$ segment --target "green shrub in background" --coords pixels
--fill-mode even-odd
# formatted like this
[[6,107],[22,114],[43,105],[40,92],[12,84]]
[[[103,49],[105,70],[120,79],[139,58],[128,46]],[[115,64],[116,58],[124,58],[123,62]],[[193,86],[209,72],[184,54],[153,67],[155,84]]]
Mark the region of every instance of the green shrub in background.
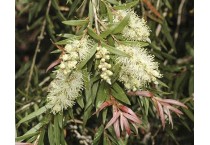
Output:
[[53,144],[57,145],[74,144],[120,144],[161,144],[165,145],[182,144],[189,145],[194,144],[193,116],[194,104],[193,95],[194,87],[193,36],[194,18],[193,3],[188,0],[173,1],[167,0],[134,0],[123,1],[111,0],[69,0],[65,1],[49,0],[36,1],[32,0],[17,0],[16,5],[16,121],[16,142],[26,142],[34,144]]

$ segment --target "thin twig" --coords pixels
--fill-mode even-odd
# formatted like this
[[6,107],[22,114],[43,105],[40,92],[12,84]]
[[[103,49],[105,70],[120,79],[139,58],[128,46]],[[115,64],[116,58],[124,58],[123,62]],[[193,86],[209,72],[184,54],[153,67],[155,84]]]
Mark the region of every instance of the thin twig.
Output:
[[175,41],[174,39],[175,43],[178,37],[180,24],[181,24],[181,20],[183,7],[186,0],[181,0],[181,2],[179,6],[178,11],[177,24],[176,30],[174,36]]
[[[156,36],[157,38],[162,28],[161,24],[157,24],[159,25],[157,26],[155,34],[156,34]],[[163,16],[164,17],[166,17],[168,13],[168,9],[167,7],[164,11]]]
[[96,0],[92,0],[93,6],[94,17],[96,30],[96,31],[99,36],[100,33],[98,25],[98,20],[96,7],[97,5],[96,4]]
[[[33,73],[33,71],[35,64],[38,51],[39,53],[41,41],[43,40],[44,36],[45,29],[46,23],[46,18],[45,18],[42,24],[40,35],[38,37],[38,42],[36,46],[35,52],[33,57],[32,64],[30,70],[29,77],[27,83],[26,91],[27,95],[30,87],[30,86]],[[48,14],[51,6],[51,0],[49,0],[46,12],[46,16]]]

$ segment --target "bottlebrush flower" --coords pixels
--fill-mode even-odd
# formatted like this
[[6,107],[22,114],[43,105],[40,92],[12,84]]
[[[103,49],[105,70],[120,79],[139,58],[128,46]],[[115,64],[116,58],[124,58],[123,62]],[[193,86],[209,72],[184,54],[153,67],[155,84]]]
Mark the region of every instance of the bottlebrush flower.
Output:
[[52,113],[55,114],[64,110],[65,109],[69,108],[67,107],[71,107],[74,105],[75,101],[79,95],[80,92],[83,87],[83,82],[82,73],[79,71],[73,71],[70,76],[66,75],[62,74],[64,73],[57,72],[56,77],[51,83],[50,83],[47,97],[48,103],[51,107],[52,105]]
[[130,15],[128,23],[128,25],[123,29],[122,34],[125,38],[129,40],[146,41],[150,42],[149,36],[151,31],[147,25],[146,26],[146,22],[143,18],[139,18],[137,14],[134,11],[130,10],[119,10],[114,12],[114,22],[118,22],[122,21],[122,19],[128,15]]
[[76,39],[70,40],[69,41],[64,48],[64,54],[60,56],[61,62],[59,66],[60,70],[66,75],[70,73],[71,71],[75,69],[77,64],[86,57],[89,52],[90,48],[92,45],[92,41],[90,40],[86,37],[85,37],[80,40],[74,40]]
[[135,91],[140,89],[147,84],[151,82],[153,82],[157,84],[156,78],[158,78],[162,77],[158,69],[158,63],[154,61],[154,56],[150,55],[146,50],[138,46],[132,46],[118,45],[116,48],[128,54],[131,57],[118,56],[116,60],[117,60],[117,62],[121,64],[121,69],[120,71],[118,80],[124,83],[124,85],[126,89]]

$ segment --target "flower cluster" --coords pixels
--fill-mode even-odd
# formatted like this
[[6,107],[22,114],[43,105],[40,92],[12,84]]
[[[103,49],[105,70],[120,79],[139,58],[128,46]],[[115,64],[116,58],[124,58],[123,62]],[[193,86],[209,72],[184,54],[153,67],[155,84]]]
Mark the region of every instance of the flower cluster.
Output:
[[124,83],[126,89],[135,91],[142,88],[144,86],[148,83],[153,82],[157,84],[156,78],[158,78],[162,77],[158,69],[158,63],[156,62],[154,62],[154,56],[150,55],[146,50],[138,46],[132,46],[118,45],[116,48],[128,54],[131,57],[125,57],[121,56],[117,57],[117,62],[121,64],[121,71],[120,71],[118,80]]
[[100,59],[100,63],[98,67],[101,71],[102,69],[102,71],[101,75],[100,75],[102,79],[106,81],[107,83],[111,84],[111,78],[110,78],[113,74],[113,72],[109,69],[111,68],[111,64],[107,63],[107,62],[110,58],[109,52],[106,48],[102,47],[97,47],[96,59]]
[[75,99],[79,96],[80,89],[81,90],[83,87],[83,77],[81,71],[75,71],[69,76],[65,75],[62,73],[58,72],[55,79],[50,83],[48,92],[49,92],[47,96],[48,104],[52,106],[52,112],[55,114],[61,111],[63,111],[63,109],[67,109],[68,107],[72,107],[74,104]]
[[134,11],[128,10],[119,10],[114,13],[114,22],[118,22],[122,21],[122,19],[128,15],[130,15],[129,18],[128,25],[123,29],[122,34],[125,38],[129,40],[146,41],[150,42],[149,36],[150,34],[150,30],[148,26],[146,25],[146,21],[142,18],[140,19]]
[[89,51],[91,44],[90,40],[85,37],[83,39],[79,40],[73,40],[69,41],[69,43],[65,46],[64,51],[65,49],[65,55],[64,53],[61,57],[62,60],[59,66],[60,70],[66,75],[70,73],[70,72],[76,68],[77,63],[86,57]]

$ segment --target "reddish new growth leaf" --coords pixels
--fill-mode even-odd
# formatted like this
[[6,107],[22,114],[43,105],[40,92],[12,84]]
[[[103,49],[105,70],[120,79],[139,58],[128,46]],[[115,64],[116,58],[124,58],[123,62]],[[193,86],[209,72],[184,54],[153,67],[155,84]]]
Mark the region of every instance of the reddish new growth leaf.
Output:
[[148,91],[137,91],[133,92],[127,92],[128,95],[133,96],[142,96],[146,97],[151,98],[151,99],[153,102],[157,111],[157,112],[160,117],[162,124],[163,128],[165,128],[165,121],[168,116],[169,122],[172,126],[173,129],[173,122],[172,118],[171,113],[170,111],[174,112],[179,116],[183,114],[180,110],[172,106],[173,105],[181,106],[182,107],[187,109],[187,106],[180,102],[172,99],[164,99],[156,97],[150,92]]
[[[175,105],[183,107],[187,109],[187,106],[180,102],[175,100],[169,99],[163,99],[156,97],[155,97],[152,99],[154,103],[157,103],[156,108],[158,111],[159,116],[160,116],[163,127],[164,129],[165,127],[165,120],[167,116],[169,120],[169,122],[172,126],[173,129],[173,121],[171,116],[171,112],[170,111],[174,112],[179,116],[183,114],[180,110],[172,106],[173,105]],[[165,116],[164,114],[165,112]]]
[[100,111],[106,107],[112,105],[113,109],[113,116],[109,122],[107,124],[105,128],[106,129],[113,125],[114,126],[114,130],[116,134],[117,137],[120,138],[120,128],[122,132],[123,130],[124,132],[124,127],[126,132],[129,136],[131,133],[131,131],[129,123],[131,123],[134,127],[137,133],[138,133],[137,125],[135,124],[141,124],[141,121],[133,111],[129,108],[123,105],[116,101],[117,100],[112,99],[112,100],[104,102],[94,114],[98,113]]
[[61,59],[60,58],[51,63],[49,67],[47,68],[46,72],[50,71],[49,70],[57,65],[61,62]]

